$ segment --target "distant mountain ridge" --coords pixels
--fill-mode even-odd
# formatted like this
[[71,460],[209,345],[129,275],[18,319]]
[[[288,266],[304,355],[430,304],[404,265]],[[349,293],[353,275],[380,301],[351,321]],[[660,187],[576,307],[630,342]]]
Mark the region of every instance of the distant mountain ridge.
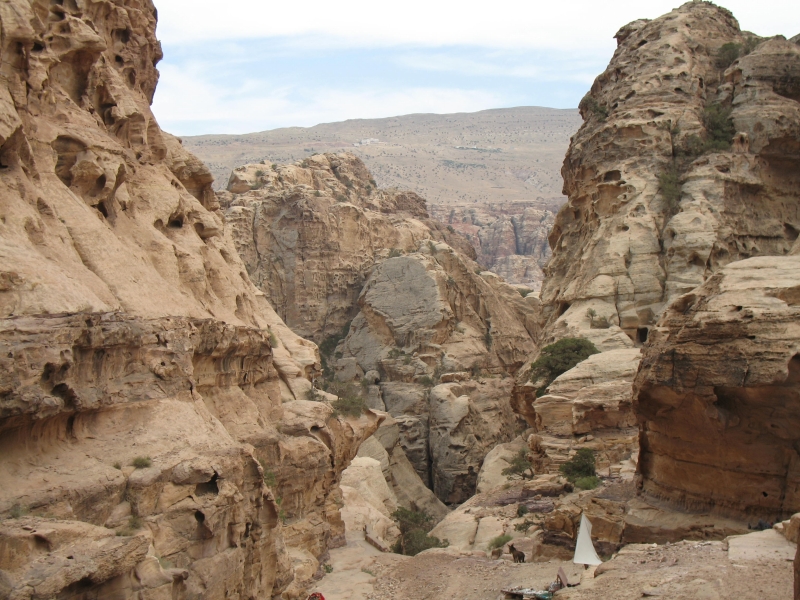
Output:
[[215,189],[225,188],[233,168],[252,163],[280,164],[293,163],[316,153],[350,151],[363,160],[379,187],[411,190],[426,199],[432,215],[467,236],[476,248],[479,262],[513,283],[526,284],[537,290],[542,278],[542,268],[551,254],[546,239],[558,208],[567,200],[562,194],[561,166],[571,138],[582,122],[578,110],[534,107],[517,107],[456,114],[417,114],[379,119],[363,119],[317,125],[309,128],[294,127],[240,135],[206,135],[182,138],[184,145],[204,161],[216,178]]

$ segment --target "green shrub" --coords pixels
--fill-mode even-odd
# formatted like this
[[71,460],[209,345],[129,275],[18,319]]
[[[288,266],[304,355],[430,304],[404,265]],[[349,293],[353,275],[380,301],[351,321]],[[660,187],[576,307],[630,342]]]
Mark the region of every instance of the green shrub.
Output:
[[345,195],[341,194],[337,194],[335,197],[338,202],[342,203],[346,203],[348,202],[348,198]]
[[334,570],[332,565],[326,563],[326,564],[323,565],[323,568],[326,574],[329,574],[333,572],[333,570]]
[[396,248],[392,248],[389,253],[389,258],[393,258],[398,257],[403,255],[403,253],[400,249]]
[[132,530],[137,530],[141,529],[143,525],[143,520],[138,516],[134,515],[129,518],[128,527]]
[[264,171],[259,169],[255,172],[255,176],[258,177],[262,177],[266,174],[265,173]]
[[539,397],[557,377],[569,370],[590,356],[600,352],[590,341],[583,338],[564,338],[553,344],[546,346],[541,352],[540,357],[531,365],[531,381],[535,383],[539,382],[540,386],[535,391]]
[[574,485],[578,488],[584,490],[591,490],[597,488],[600,484],[600,479],[596,476],[590,476],[588,477],[581,477],[575,480]]
[[591,96],[591,93],[587,93],[579,104],[579,109],[589,113],[597,117],[601,122],[606,120],[609,113],[608,108],[600,104],[595,98]]
[[279,342],[277,336],[270,329],[269,334],[269,338],[270,344],[272,348],[275,348],[279,346]]
[[578,479],[596,477],[595,460],[594,451],[584,448],[580,448],[572,458],[560,466],[560,471],[570,482],[576,483]]
[[426,387],[433,387],[434,382],[433,381],[431,377],[426,375],[422,377],[418,380],[420,384]]
[[340,397],[331,404],[334,409],[333,417],[341,415],[348,417],[359,417],[367,408],[365,400],[355,393],[349,393],[349,394],[338,396]]
[[490,550],[502,547],[513,539],[509,534],[503,534],[492,539],[489,543],[488,547]]
[[735,127],[731,118],[732,108],[729,106],[725,106],[715,103],[708,106],[704,111],[703,120],[707,135],[706,144],[708,150],[724,151],[730,148],[736,132]]
[[521,523],[515,524],[514,529],[519,532],[527,533],[531,527],[535,525],[535,522],[527,520]]
[[453,225],[447,225],[447,230],[451,233],[455,233],[455,229],[451,226]]
[[508,467],[503,469],[501,474],[510,478],[530,479],[534,478],[534,474],[532,466],[527,458],[527,449],[521,449],[513,458]]
[[659,189],[670,211],[674,213],[679,205],[681,194],[681,185],[678,172],[676,166],[673,164],[659,175]]
[[518,291],[523,298],[526,298],[532,291],[530,290],[522,289],[518,289]]
[[118,461],[117,461],[113,463],[113,468],[120,470],[122,469],[122,466],[120,462]]
[[517,517],[523,517],[524,515],[528,514],[529,510],[527,506],[524,504],[519,504],[517,508]]
[[131,464],[137,469],[146,468],[150,467],[152,464],[152,460],[148,457],[140,456],[135,458],[134,458]]
[[715,63],[717,68],[724,71],[729,67],[739,58],[742,47],[741,44],[733,43],[726,43],[717,51]]
[[261,465],[264,473],[263,478],[264,483],[269,487],[275,487],[277,484],[277,479],[275,473],[270,469],[268,467],[266,463],[263,459],[259,459],[259,462]]
[[434,524],[432,520],[426,513],[409,510],[401,507],[392,513],[392,518],[396,521],[401,534],[392,549],[395,553],[412,556],[430,548],[441,548],[449,546],[449,542],[427,534]]
[[320,190],[316,190],[314,195],[316,196],[314,197],[321,197],[322,195]]
[[20,518],[28,513],[28,509],[18,503],[12,506],[9,513],[11,518],[16,519]]

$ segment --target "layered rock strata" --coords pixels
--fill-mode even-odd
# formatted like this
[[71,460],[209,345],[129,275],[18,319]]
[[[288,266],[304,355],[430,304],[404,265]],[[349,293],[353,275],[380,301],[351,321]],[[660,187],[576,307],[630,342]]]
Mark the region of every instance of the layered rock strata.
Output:
[[3,351],[0,384],[0,517],[6,519],[0,532],[0,594],[15,598],[92,596],[197,598],[296,597],[318,569],[318,558],[343,536],[338,478],[361,444],[379,425],[380,417],[371,413],[356,419],[336,418],[327,403],[304,400],[320,367],[316,346],[292,333],[249,279],[212,190],[210,172],[173,137],[161,132],[150,110],[161,51],[155,36],[156,10],[149,1],[46,2],[17,0],[0,4],[0,345]]
[[551,255],[548,236],[554,222],[556,208],[551,208],[543,202],[520,202],[508,204],[461,207],[450,207],[446,205],[432,205],[431,210],[433,216],[466,237],[476,249],[478,262],[510,283],[524,285],[533,291],[539,291],[543,277],[543,269]]
[[536,310],[513,289],[491,273],[477,274],[472,270],[474,263],[444,243],[423,242],[416,253],[387,259],[375,266],[358,299],[359,312],[353,320],[346,338],[337,346],[336,376],[342,380],[367,380],[373,407],[390,412],[400,427],[400,444],[419,475],[445,503],[461,503],[474,493],[482,460],[495,444],[511,440],[522,431],[523,423],[512,411],[511,400],[515,373],[535,347],[531,336],[536,330]]
[[798,326],[798,307],[800,284],[800,258],[792,257],[757,257],[727,265],[702,286],[674,301],[661,320],[645,352],[637,379],[635,406],[641,430],[641,455],[639,468],[644,491],[690,509],[714,509],[728,513],[773,521],[787,518],[800,509],[800,472],[798,468],[798,415],[800,411],[800,330]]
[[[708,2],[691,2],[654,21],[637,20],[617,32],[618,48],[607,70],[598,77],[580,107],[585,123],[573,139],[562,170],[569,201],[559,213],[549,239],[554,255],[547,268],[542,294],[546,315],[548,340],[570,335],[587,337],[603,350],[642,344],[668,302],[700,284],[728,263],[754,256],[787,254],[800,232],[800,216],[797,211],[797,164],[799,46],[780,37],[764,41],[742,32],[731,13]],[[703,151],[719,132],[708,126],[710,114],[726,115],[729,109],[735,133],[730,151]],[[754,50],[728,66],[720,63],[720,50],[727,43]],[[728,139],[714,147],[725,149]]]
[[[538,304],[475,263],[475,251],[461,235],[428,217],[425,201],[413,193],[376,189],[363,163],[351,154],[319,154],[293,165],[245,165],[232,172],[227,192],[218,194],[238,247],[252,277],[296,331],[322,342],[327,363],[326,378],[334,377],[339,383],[360,385],[370,407],[390,413],[398,425],[401,451],[419,476],[445,503],[462,502],[473,493],[483,457],[496,443],[511,440],[521,431],[522,421],[511,411],[511,377],[535,348],[533,337],[538,331]],[[318,385],[323,388],[330,382],[319,380]],[[433,517],[441,511],[434,503]]]
[[300,163],[289,165],[252,164],[239,167],[232,172],[227,191],[219,194],[239,252],[250,276],[289,326],[300,335],[321,342],[329,337],[341,334],[343,327],[353,318],[356,301],[373,265],[382,258],[415,250],[422,240],[446,241],[471,258],[475,258],[474,251],[465,240],[429,217],[425,201],[413,192],[377,189],[362,161],[351,153],[313,155]]

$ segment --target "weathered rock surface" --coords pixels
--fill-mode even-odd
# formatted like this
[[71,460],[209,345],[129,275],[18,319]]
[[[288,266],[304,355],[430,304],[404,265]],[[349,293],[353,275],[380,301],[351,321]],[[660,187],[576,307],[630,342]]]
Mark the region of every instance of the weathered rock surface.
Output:
[[792,257],[757,257],[728,265],[700,287],[676,300],[663,316],[645,352],[636,382],[635,408],[641,428],[641,452],[640,467],[645,492],[689,508],[710,508],[772,521],[785,519],[800,509],[800,475],[797,452],[800,399],[798,384],[800,337],[797,291],[800,287],[800,258]]
[[356,301],[374,263],[390,255],[414,251],[422,240],[445,240],[473,259],[475,253],[465,240],[429,217],[424,199],[413,193],[377,189],[362,161],[351,153],[314,155],[297,164],[276,166],[253,164],[239,167],[232,172],[227,191],[219,194],[220,201],[226,206],[226,219],[231,225],[237,248],[251,277],[288,325],[300,335],[321,342],[328,337],[338,335],[354,315]]
[[422,479],[445,503],[460,503],[473,494],[484,455],[497,443],[509,441],[521,432],[522,424],[511,408],[512,375],[535,348],[531,335],[536,331],[536,308],[492,273],[475,274],[472,262],[444,243],[423,242],[416,253],[387,259],[375,266],[358,299],[359,312],[353,320],[346,338],[338,345],[337,378],[357,377],[359,373],[374,372],[380,380],[373,387],[383,406],[396,420],[400,429],[400,445]]
[[318,568],[317,559],[343,538],[338,479],[360,445],[379,425],[380,417],[370,412],[357,419],[334,418],[329,404],[304,400],[320,367],[317,348],[288,329],[248,277],[214,195],[208,170],[173,137],[161,132],[150,110],[162,51],[155,37],[156,11],[148,0],[50,3],[16,0],[0,4],[0,343],[0,518],[30,516],[4,522],[0,535],[0,596],[25,597],[201,598],[298,596]]
[[509,204],[498,204],[463,207],[451,207],[447,205],[432,205],[430,209],[433,216],[466,237],[476,249],[478,262],[512,284],[522,284],[535,291],[540,289],[543,276],[542,270],[551,256],[548,235],[554,223],[555,211],[539,202],[518,202]]
[[[800,68],[800,47],[779,37],[764,41],[725,70],[717,65],[717,53],[724,43],[744,44],[750,36],[741,32],[735,19],[726,10],[707,2],[691,2],[654,21],[637,20],[617,32],[618,48],[607,70],[599,76],[581,106],[585,123],[573,139],[562,170],[569,201],[559,213],[549,239],[554,255],[547,268],[541,295],[547,319],[547,340],[576,335],[591,339],[602,351],[642,343],[668,302],[695,287],[730,262],[755,256],[788,254],[800,230],[797,177],[798,167],[797,131],[800,126],[797,79]],[[691,145],[708,134],[703,125],[704,110],[711,105],[731,108],[736,135],[731,150],[695,155]],[[661,177],[675,172],[677,193],[666,189]],[[590,308],[598,314],[594,326],[586,311]]]

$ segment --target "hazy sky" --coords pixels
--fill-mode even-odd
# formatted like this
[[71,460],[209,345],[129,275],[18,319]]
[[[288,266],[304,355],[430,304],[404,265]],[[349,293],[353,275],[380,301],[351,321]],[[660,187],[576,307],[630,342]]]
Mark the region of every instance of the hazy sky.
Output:
[[[166,56],[159,66],[161,77],[153,108],[162,128],[179,135],[207,133],[242,133],[288,126],[306,126],[354,118],[371,118],[423,112],[446,113],[525,105],[574,108],[610,59],[616,45],[613,36],[622,25],[638,18],[654,18],[681,4],[671,0],[561,0],[495,1],[408,0],[390,3],[373,0],[305,0],[301,1],[230,0],[155,0],[159,13],[158,35]],[[729,0],[720,3],[734,13],[743,28],[763,36],[782,34],[790,37],[800,33],[800,0]]]

